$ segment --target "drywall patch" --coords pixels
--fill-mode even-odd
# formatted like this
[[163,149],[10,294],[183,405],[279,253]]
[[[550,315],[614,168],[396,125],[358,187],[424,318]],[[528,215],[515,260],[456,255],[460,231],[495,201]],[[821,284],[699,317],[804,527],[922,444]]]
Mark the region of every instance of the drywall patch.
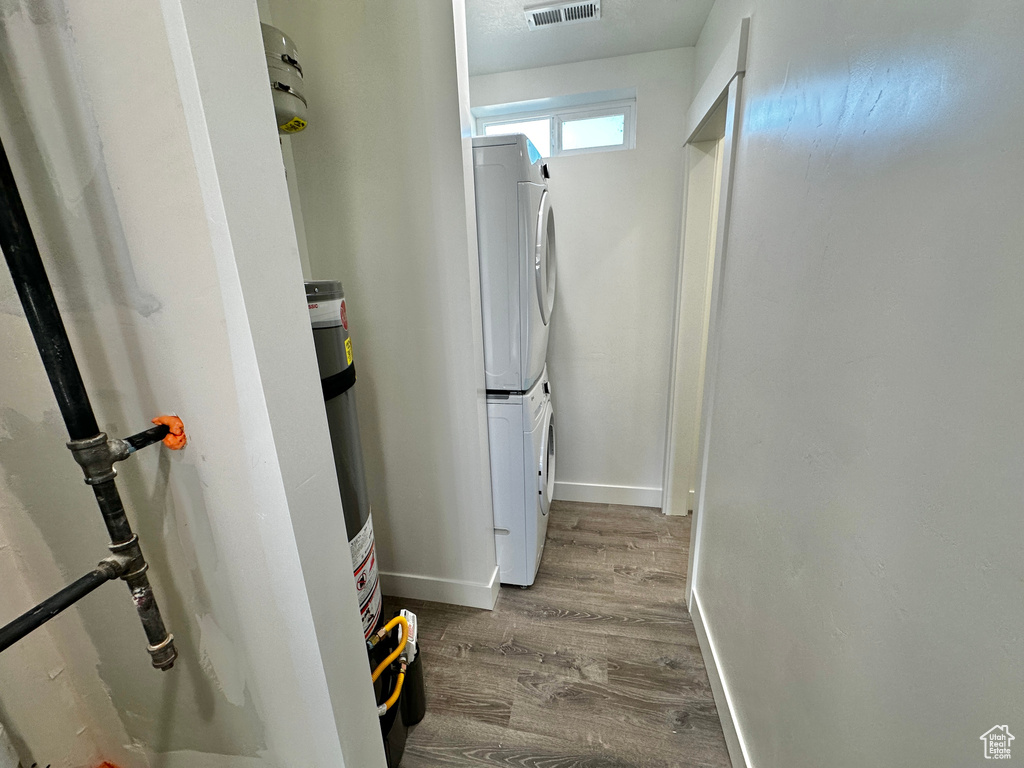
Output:
[[229,637],[224,633],[211,615],[207,614],[197,618],[200,628],[200,649],[203,668],[213,677],[229,702],[240,707],[245,705],[245,676],[238,662],[240,656]]

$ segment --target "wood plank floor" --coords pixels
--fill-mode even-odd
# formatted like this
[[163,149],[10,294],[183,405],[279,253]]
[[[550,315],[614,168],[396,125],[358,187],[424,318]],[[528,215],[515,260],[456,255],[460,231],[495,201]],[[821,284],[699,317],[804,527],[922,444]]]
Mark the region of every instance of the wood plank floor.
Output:
[[730,765],[720,723],[694,631],[683,601],[690,517],[665,517],[656,509],[555,501],[552,507],[547,544],[538,576],[532,588],[503,587],[494,612],[419,601],[385,599],[388,609],[407,606],[419,615],[428,705],[425,720],[410,732],[402,768],[513,766],[520,768],[726,768]]

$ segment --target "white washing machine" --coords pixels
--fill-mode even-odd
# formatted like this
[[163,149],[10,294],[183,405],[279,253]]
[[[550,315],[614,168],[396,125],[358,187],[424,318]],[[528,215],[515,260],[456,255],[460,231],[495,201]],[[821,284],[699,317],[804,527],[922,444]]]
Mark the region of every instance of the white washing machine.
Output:
[[526,394],[489,393],[487,401],[496,551],[501,583],[526,587],[534,582],[542,557],[554,484],[556,448],[554,419],[546,367]]
[[540,375],[545,365],[548,340],[548,330],[555,293],[555,228],[549,193],[545,181],[547,173],[539,153],[523,134],[474,138],[473,143],[486,383],[487,390],[527,392]]

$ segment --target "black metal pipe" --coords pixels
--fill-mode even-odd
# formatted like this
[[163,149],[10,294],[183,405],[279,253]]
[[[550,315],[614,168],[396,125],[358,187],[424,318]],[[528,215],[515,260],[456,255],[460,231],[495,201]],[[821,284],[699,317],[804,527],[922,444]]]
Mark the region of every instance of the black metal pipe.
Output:
[[170,428],[166,425],[159,425],[134,435],[124,438],[124,442],[128,444],[131,453],[161,441],[169,434]]
[[125,514],[124,506],[114,480],[91,486],[109,535],[111,542],[115,544],[121,544],[130,541],[134,534]]
[[97,434],[99,429],[58,308],[34,239],[6,153],[0,142],[0,237],[5,257],[67,428],[72,439],[83,439]]
[[[0,243],[72,442],[68,446],[76,451],[75,441],[107,443],[100,431],[15,181],[5,149],[0,140]],[[92,486],[111,540],[110,550],[117,555],[129,558],[131,562],[120,576],[127,582],[148,640],[148,649],[154,667],[164,670],[170,669],[177,655],[172,636],[166,631],[146,573],[148,567],[135,534],[132,530],[111,471],[108,476],[91,478],[86,468],[86,479]],[[159,431],[158,427],[135,436],[143,446]]]
[[138,538],[131,530],[115,481],[111,480],[92,486],[112,542],[109,549],[116,554],[130,555],[133,564],[121,576],[127,583],[147,638],[153,666],[160,669],[170,669],[177,655],[172,637],[167,631],[146,573],[148,567],[138,543]]
[[0,629],[0,653],[76,602],[90,593],[109,580],[117,578],[118,572],[114,567],[108,568],[97,568],[64,588],[32,609]]

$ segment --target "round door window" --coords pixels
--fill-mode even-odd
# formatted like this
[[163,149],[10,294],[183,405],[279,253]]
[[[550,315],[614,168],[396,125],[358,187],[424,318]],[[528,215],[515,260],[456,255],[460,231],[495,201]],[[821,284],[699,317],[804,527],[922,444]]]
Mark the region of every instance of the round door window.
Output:
[[537,237],[535,245],[535,278],[537,297],[543,323],[547,326],[553,309],[556,275],[556,251],[554,215],[550,203],[549,193],[545,191],[542,195],[537,225]]
[[543,514],[547,515],[552,498],[555,479],[555,432],[553,416],[549,415],[546,432],[545,449],[541,457],[541,487],[539,491],[542,497],[541,509]]

